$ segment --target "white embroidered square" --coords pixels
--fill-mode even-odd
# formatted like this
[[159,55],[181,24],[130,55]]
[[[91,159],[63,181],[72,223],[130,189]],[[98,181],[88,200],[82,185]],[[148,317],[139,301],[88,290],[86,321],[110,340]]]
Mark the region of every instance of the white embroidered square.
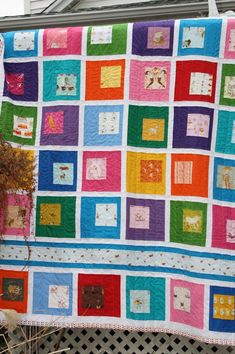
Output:
[[189,136],[194,136],[199,137],[208,138],[209,134],[210,119],[210,115],[198,114],[189,113],[187,119],[187,131],[186,135]]
[[235,220],[227,219],[226,222],[226,241],[230,243],[235,243]]
[[201,95],[210,96],[212,95],[212,91],[213,75],[211,75],[207,73],[197,72],[192,72],[191,74],[190,81],[190,85],[189,94],[192,95]]
[[96,204],[95,227],[96,226],[103,226],[116,227],[117,225],[117,204]]
[[231,143],[235,143],[235,120],[233,121],[232,130]]
[[232,166],[218,165],[217,170],[217,182],[216,184],[217,188],[227,189],[234,190],[235,188],[235,167]]
[[102,135],[109,135],[118,134],[119,132],[119,125],[120,113],[118,112],[100,112],[99,115],[99,134]]
[[68,286],[56,285],[49,285],[48,303],[48,307],[51,308],[61,308],[68,309],[69,307],[69,288]]
[[191,161],[175,161],[175,165],[174,182],[176,184],[192,184],[192,180],[193,162]]
[[234,99],[235,97],[235,76],[227,76],[225,77],[224,92],[224,98]]
[[190,291],[188,288],[180,287],[174,287],[174,309],[177,310],[181,310],[190,313],[191,307],[191,296]]
[[234,52],[235,50],[235,29],[231,29],[230,31],[229,40],[229,45],[228,50]]
[[14,50],[17,51],[27,51],[34,50],[35,42],[35,32],[16,32],[14,35]]
[[130,290],[130,312],[135,313],[150,313],[150,291],[148,290]]
[[73,185],[74,177],[74,164],[72,163],[53,163],[53,184],[66,185]]
[[89,180],[105,180],[107,177],[107,159],[105,158],[88,158],[86,161],[86,179]]
[[96,27],[92,27],[91,34],[91,44],[111,44],[112,42],[112,26],[94,26]]
[[28,139],[32,139],[33,135],[33,118],[31,117],[21,117],[14,115],[13,124],[13,135],[16,136]]
[[129,226],[130,228],[141,229],[149,229],[150,227],[150,209],[149,207],[141,206],[130,206],[130,219]]
[[205,31],[205,27],[184,27],[183,29],[182,48],[202,48],[204,47]]

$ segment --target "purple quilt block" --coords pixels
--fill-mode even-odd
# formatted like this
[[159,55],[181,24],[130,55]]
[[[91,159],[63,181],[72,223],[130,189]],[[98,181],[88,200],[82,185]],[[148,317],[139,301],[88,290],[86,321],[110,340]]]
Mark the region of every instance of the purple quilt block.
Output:
[[132,54],[143,56],[171,56],[173,51],[174,24],[174,21],[164,20],[165,21],[149,22],[144,22],[134,23],[133,28],[133,37]]
[[147,200],[143,199],[127,198],[127,208],[126,231],[126,239],[135,240],[158,241],[164,241],[165,219],[165,202],[161,200]]
[[174,119],[173,142],[173,148],[184,148],[195,149],[210,150],[211,144],[212,130],[213,122],[213,118],[214,110],[206,107],[175,107],[174,112]]

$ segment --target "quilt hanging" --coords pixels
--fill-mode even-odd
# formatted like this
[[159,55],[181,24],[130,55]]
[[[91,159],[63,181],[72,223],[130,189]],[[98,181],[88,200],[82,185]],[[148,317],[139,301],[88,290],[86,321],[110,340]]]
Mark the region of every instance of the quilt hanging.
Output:
[[[28,198],[21,194],[16,200],[11,193],[8,198],[8,220],[4,242],[0,247],[0,309],[16,309],[21,315],[21,323],[65,327],[98,327],[148,331],[164,331],[189,336],[203,341],[235,345],[235,253],[235,23],[235,18],[221,18],[173,20],[85,27],[54,28],[3,33],[2,54],[3,62],[0,127],[4,139],[33,153],[37,161],[37,185],[32,216],[27,213]],[[30,248],[29,258],[25,237]]]

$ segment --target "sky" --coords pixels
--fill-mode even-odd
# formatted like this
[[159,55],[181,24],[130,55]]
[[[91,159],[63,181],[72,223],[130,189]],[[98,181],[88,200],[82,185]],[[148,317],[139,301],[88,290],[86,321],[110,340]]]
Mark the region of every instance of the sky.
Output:
[[7,16],[20,15],[24,14],[24,0],[0,0],[0,17]]

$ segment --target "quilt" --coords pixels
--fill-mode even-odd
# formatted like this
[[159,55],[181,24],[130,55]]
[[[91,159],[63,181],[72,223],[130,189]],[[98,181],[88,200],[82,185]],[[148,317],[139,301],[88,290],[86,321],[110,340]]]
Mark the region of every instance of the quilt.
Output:
[[34,154],[37,162],[36,170],[37,180],[33,212],[29,214],[27,196],[8,194],[8,222],[4,241],[0,247],[0,309],[15,309],[21,316],[21,324],[66,327],[93,327],[176,333],[207,342],[235,345],[235,204],[235,18],[221,17],[158,21],[83,27],[53,28],[3,33],[1,43],[1,105],[0,128],[4,138],[16,148],[20,146]]

